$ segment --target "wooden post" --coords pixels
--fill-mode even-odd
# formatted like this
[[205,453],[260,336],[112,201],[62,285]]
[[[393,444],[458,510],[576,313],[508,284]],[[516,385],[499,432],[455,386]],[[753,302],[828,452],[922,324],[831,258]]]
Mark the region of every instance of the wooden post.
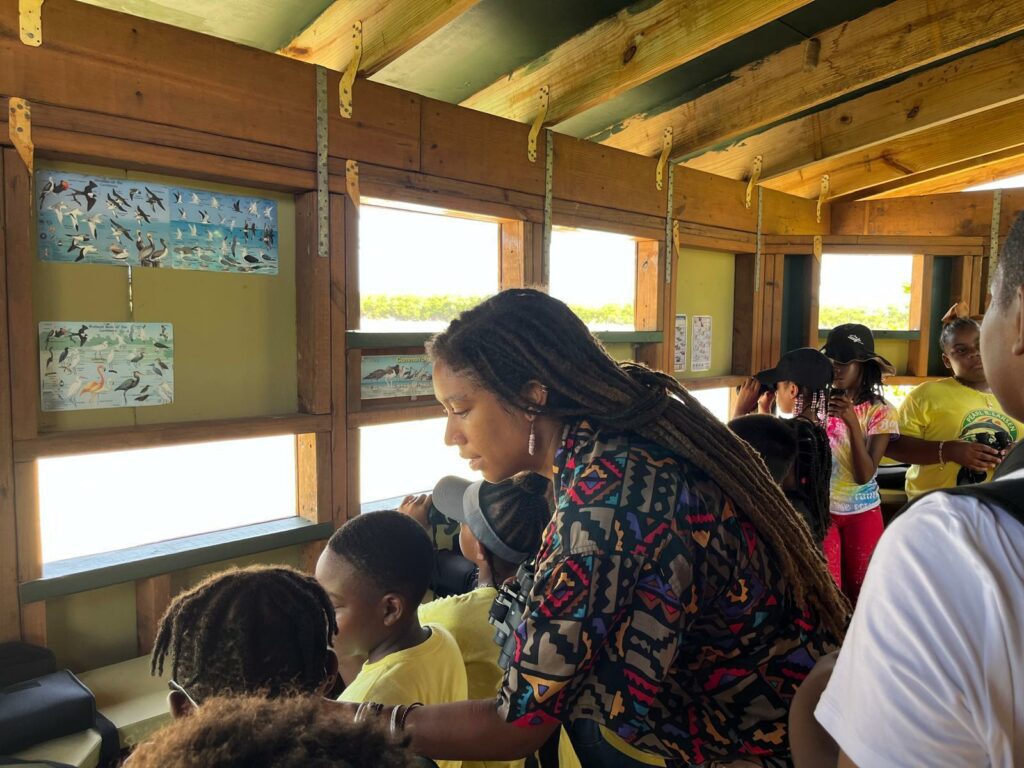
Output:
[[[359,383],[358,363],[354,371],[349,371],[349,362],[352,356],[347,347],[346,332],[348,328],[359,328],[359,307],[357,286],[358,230],[358,211],[348,198],[332,193],[330,203],[331,240],[330,249],[330,273],[331,363],[332,377],[331,392],[332,414],[330,483],[332,490],[331,519],[336,529],[359,510],[352,506],[353,498],[358,502],[358,482],[353,489],[352,478],[358,478],[358,455],[351,452],[352,435],[348,426],[350,378]],[[353,464],[357,470],[353,476]]]
[[[641,239],[636,241],[635,326],[636,330],[645,331],[661,329],[665,304],[665,261],[662,257],[663,242],[657,240]],[[641,344],[637,354],[637,360],[659,370],[671,370],[664,358],[665,344],[661,343]]]
[[165,574],[135,581],[138,654],[142,655],[149,654],[153,647],[159,622],[170,603],[172,595],[170,574]]
[[[38,497],[38,465],[36,461],[15,464],[15,482],[16,534],[18,554],[18,583],[42,578],[42,559]],[[46,645],[46,612],[44,603],[39,602],[21,605],[21,633],[23,641]]]
[[738,375],[752,375],[760,358],[761,336],[761,293],[755,290],[755,255],[747,253],[738,253],[735,258],[733,332],[732,359],[732,373]]
[[[21,637],[21,621],[18,591],[16,517],[14,496],[13,430],[11,416],[10,372],[8,326],[6,311],[7,300],[6,251],[5,227],[0,227],[0,642],[16,640]],[[5,185],[0,184],[0,224],[5,210],[4,199]],[[4,178],[3,168],[6,153],[0,152],[0,179]]]
[[934,259],[932,255],[914,254],[913,259],[913,267],[911,288],[910,325],[912,330],[919,330],[920,338],[910,342],[908,354],[908,375],[924,377],[928,375],[928,361],[931,343],[932,289]]
[[527,270],[526,255],[528,248],[526,242],[528,224],[524,221],[503,221],[500,225],[499,286],[500,290],[518,287],[523,287],[527,285],[526,274]]
[[820,300],[821,262],[820,254],[812,253],[810,257],[810,279],[808,305],[808,332],[807,345],[813,348],[817,348],[821,345],[818,334],[820,321]]

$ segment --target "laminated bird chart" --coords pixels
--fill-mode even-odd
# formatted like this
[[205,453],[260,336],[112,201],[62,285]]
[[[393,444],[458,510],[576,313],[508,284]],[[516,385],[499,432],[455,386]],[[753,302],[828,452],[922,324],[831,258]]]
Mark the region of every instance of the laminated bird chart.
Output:
[[272,200],[184,187],[42,169],[35,173],[36,186],[38,254],[42,262],[83,263],[275,275],[278,271],[278,205]]
[[363,357],[361,361],[361,399],[366,400],[399,397],[416,397],[426,395],[433,396],[432,365],[427,355],[378,355]]
[[692,321],[691,366],[690,370],[694,372],[710,371],[712,358],[712,315],[694,315]]
[[51,322],[39,322],[39,338],[41,405],[42,411],[58,411],[149,406],[172,403],[174,397],[173,326],[169,323],[142,323],[71,321]]

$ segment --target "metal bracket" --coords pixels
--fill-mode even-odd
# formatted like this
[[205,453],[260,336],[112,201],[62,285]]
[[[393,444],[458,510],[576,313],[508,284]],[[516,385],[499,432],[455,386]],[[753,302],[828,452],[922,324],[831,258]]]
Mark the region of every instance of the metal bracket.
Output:
[[535,163],[537,159],[537,141],[545,119],[548,110],[549,100],[549,85],[542,85],[539,90],[539,111],[532,124],[528,137],[528,158],[531,163]]
[[[672,222],[671,243],[671,257],[669,261],[669,265],[673,265],[673,260],[678,261],[681,265],[682,254],[682,250],[680,228],[680,222],[676,220]],[[668,276],[667,283],[671,281],[671,275]],[[670,272],[672,270],[666,270]]]
[[41,13],[41,6],[45,0],[19,0],[19,33],[21,42],[26,45],[37,47],[42,46]]
[[757,155],[754,159],[751,175],[746,188],[745,199],[745,206],[748,210],[752,204],[752,195],[754,187],[758,184],[763,168],[763,155]]
[[821,177],[820,186],[820,190],[816,208],[816,222],[821,224],[823,207],[830,193],[830,178],[829,174],[825,174]]
[[758,186],[757,191],[757,220],[756,227],[754,289],[756,294],[760,289],[760,279],[762,255],[763,192],[763,187]]
[[999,249],[999,231],[1001,215],[1002,189],[995,189],[993,195],[993,204],[990,237],[989,264],[988,275],[993,276],[997,264]]
[[329,213],[328,138],[327,71],[323,66],[316,66],[316,170],[317,192],[317,219],[318,257],[329,258]]
[[812,254],[816,261],[820,264],[822,260],[823,250],[823,239],[821,235],[814,235],[812,243]]
[[353,114],[353,93],[354,83],[360,66],[362,49],[362,21],[355,21],[352,30],[353,45],[354,49],[352,58],[342,74],[339,85],[339,105],[340,115],[345,118],[351,118]]
[[665,127],[663,135],[662,151],[658,163],[656,171],[656,187],[659,191],[663,189],[663,181],[665,169],[668,162],[669,156],[673,143],[673,127]]
[[552,129],[545,129],[545,136],[546,151],[545,160],[545,182],[542,239],[541,268],[541,285],[549,286],[550,266],[550,256],[553,207],[552,203],[553,191],[554,142]]
[[9,135],[12,142],[31,175],[34,170],[34,146],[31,134],[31,106],[26,100],[18,97],[9,97]]
[[[674,244],[675,236],[678,232],[678,227],[674,217],[674,164],[668,164],[668,182],[666,215],[665,244],[665,283],[671,285],[675,250]],[[666,133],[670,133],[671,129],[666,129]]]
[[359,176],[359,169],[358,162],[354,160],[346,160],[346,186],[347,192],[354,206],[358,207],[360,203]]

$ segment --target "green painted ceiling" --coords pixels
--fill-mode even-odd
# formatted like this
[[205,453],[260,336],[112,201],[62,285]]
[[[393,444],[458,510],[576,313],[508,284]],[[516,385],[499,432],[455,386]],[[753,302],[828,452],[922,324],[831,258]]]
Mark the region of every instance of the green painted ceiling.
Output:
[[[373,76],[374,80],[454,104],[627,6],[643,7],[657,0],[482,0],[473,8]],[[840,23],[859,16],[893,0],[815,0],[805,7],[556,126],[559,132],[598,140],[614,130],[619,122],[638,113],[654,113],[689,100],[723,83],[732,71]],[[332,0],[81,0],[91,4],[147,18],[274,52],[316,19]]]

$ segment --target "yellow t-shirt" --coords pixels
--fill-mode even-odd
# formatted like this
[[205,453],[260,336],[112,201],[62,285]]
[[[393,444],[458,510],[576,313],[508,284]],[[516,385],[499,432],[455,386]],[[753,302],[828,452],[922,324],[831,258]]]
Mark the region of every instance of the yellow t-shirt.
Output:
[[[466,672],[469,698],[475,700],[496,698],[505,673],[497,664],[500,648],[494,641],[494,628],[488,621],[489,610],[498,591],[492,587],[481,587],[468,593],[434,600],[419,607],[419,619],[425,624],[440,625],[450,632],[460,649]],[[522,768],[523,760],[509,762],[489,761],[463,761],[463,768]]]
[[[428,625],[431,631],[430,637],[418,645],[389,655],[375,662],[364,664],[358,675],[339,697],[339,701],[354,702],[372,701],[390,706],[418,702],[425,704],[436,704],[467,700],[466,671],[458,645],[449,632],[440,625]],[[439,768],[460,768],[462,761],[437,761]]]
[[[1024,424],[1009,417],[992,394],[980,392],[964,385],[952,378],[922,383],[910,393],[899,408],[899,428],[901,434],[932,441],[975,440],[979,433],[1001,431],[1008,433],[1014,443],[1024,435]],[[955,486],[960,465],[947,461],[944,466],[937,464],[911,466],[906,475],[906,492],[910,499],[930,490]]]

